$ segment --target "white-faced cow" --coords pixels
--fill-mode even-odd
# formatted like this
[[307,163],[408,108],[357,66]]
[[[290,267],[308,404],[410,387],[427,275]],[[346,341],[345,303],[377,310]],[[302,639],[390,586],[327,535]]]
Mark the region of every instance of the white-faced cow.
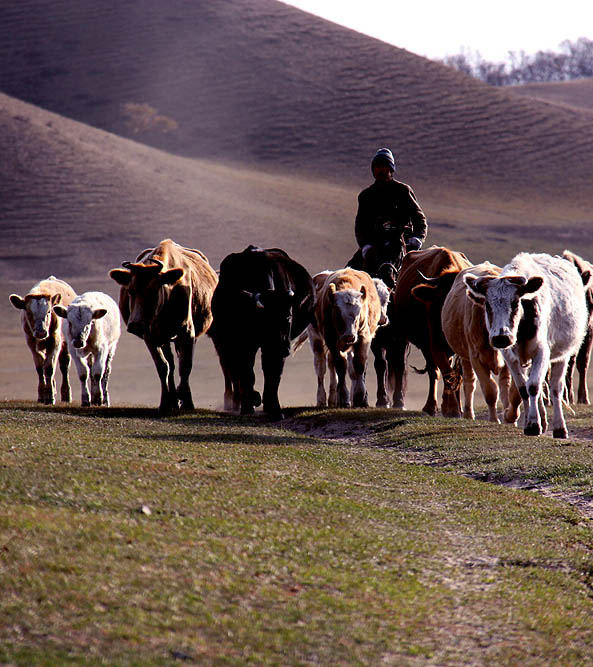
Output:
[[525,411],[524,434],[538,436],[548,427],[542,393],[542,388],[549,365],[551,398],[553,407],[553,434],[555,438],[567,438],[567,431],[562,408],[565,373],[570,356],[577,353],[583,339],[588,316],[583,282],[575,266],[565,259],[544,254],[520,253],[504,267],[499,277],[481,277],[468,272],[464,277],[470,296],[484,308],[490,344],[501,351],[523,400]]
[[[325,342],[324,337],[317,324],[317,317],[314,321],[310,324],[305,333],[308,338],[313,353],[315,370],[317,378],[317,406],[324,408],[327,404],[327,395],[324,383],[329,352]],[[388,323],[387,310],[391,291],[380,278],[372,278],[379,298],[381,312],[378,327],[382,327]],[[326,279],[335,272],[329,270],[325,270],[313,276],[317,301]],[[330,391],[334,407],[337,403],[337,379],[334,372],[330,377]],[[382,355],[380,359],[383,363],[383,369],[377,369],[378,359],[376,354],[375,359],[375,367],[379,381],[380,374],[384,379],[385,373],[385,362]],[[349,354],[349,372],[352,377],[353,371],[353,355],[352,350]],[[305,341],[305,335],[300,336],[294,349],[298,349],[299,344]],[[380,329],[377,329],[373,341],[374,343]]]
[[63,338],[59,319],[52,310],[53,306],[59,303],[66,306],[77,296],[69,284],[52,276],[33,286],[24,297],[12,293],[9,298],[14,307],[22,311],[21,321],[27,344],[31,351],[38,377],[38,402],[46,404],[54,404],[56,395],[55,371],[58,362],[62,376],[61,400],[67,402],[71,401],[71,392],[68,374],[70,362],[70,358],[67,345]]
[[[504,409],[509,411],[509,395],[511,383],[510,372],[503,359],[500,351],[490,344],[484,309],[468,296],[464,276],[469,273],[480,278],[500,276],[501,268],[487,262],[460,271],[457,275],[446,297],[441,310],[441,321],[443,333],[451,349],[461,360],[463,380],[464,402],[463,417],[470,419],[475,419],[473,403],[476,381],[476,374],[487,405],[490,421],[498,422],[497,405],[500,390],[500,397]],[[505,413],[505,420],[513,422],[517,419],[516,408],[520,399],[515,404],[515,412]],[[424,288],[424,297],[429,300],[432,289],[437,294],[436,285]],[[498,376],[498,384],[493,380],[493,375]]]
[[254,363],[257,352],[261,349],[261,361],[264,379],[263,398],[263,409],[271,420],[283,419],[278,397],[278,390],[285,362],[291,351],[291,344],[306,328],[313,318],[314,294],[312,279],[306,269],[280,249],[264,249],[249,245],[243,252],[229,254],[220,264],[219,282],[212,299],[213,322],[209,332],[218,354],[225,381],[224,406],[226,410],[240,410],[242,415],[252,414],[261,401],[261,396],[255,389]]
[[[112,362],[121,332],[119,307],[116,302],[108,295],[101,292],[91,291],[77,296],[67,308],[61,305],[54,306],[54,312],[63,319],[62,329],[71,355],[76,365],[81,385],[81,406],[97,405],[110,406],[108,385]],[[89,392],[89,371],[90,375],[90,395]]]
[[579,378],[577,394],[577,402],[581,404],[590,404],[587,383],[587,376],[593,343],[593,279],[593,265],[569,250],[564,250],[563,257],[573,263],[581,275],[584,284],[588,311],[588,319],[585,336],[577,355],[570,358],[566,378],[568,400],[574,403],[573,375],[575,362]]
[[[124,269],[112,269],[108,275],[121,285],[119,303],[121,314],[129,332],[143,339],[154,361],[161,384],[161,397],[159,411],[163,414],[168,414],[180,408],[190,410],[194,408],[189,379],[192,367],[195,340],[208,329],[212,321],[210,303],[218,278],[205,255],[198,250],[182,247],[170,239],[165,239],[157,247],[145,250],[137,257],[135,262],[123,262]],[[179,386],[175,387],[174,372],[175,364],[171,344],[175,344],[179,365]]]
[[[384,315],[375,282],[366,272],[345,267],[326,276],[317,293],[316,314],[316,328],[319,335],[312,343],[315,364],[318,380],[317,404],[323,406],[325,402],[325,391],[323,385],[326,355],[329,363],[330,384],[328,402],[330,406],[345,407],[368,407],[368,398],[365,381],[367,361],[371,342]],[[346,384],[346,375],[349,371],[352,386],[349,394]]]
[[[405,255],[394,292],[389,317],[388,333],[390,338],[387,354],[388,367],[393,395],[392,407],[403,409],[407,377],[406,360],[410,342],[423,353],[429,380],[429,389],[426,402],[422,410],[431,415],[437,414],[437,384],[440,371],[444,384],[442,406],[442,416],[460,416],[459,395],[459,378],[451,364],[452,352],[443,334],[441,326],[441,307],[456,275],[463,269],[472,265],[463,253],[436,246],[432,246],[426,250],[412,251]],[[438,295],[433,295],[428,304],[422,300],[422,291],[415,288],[433,283],[438,284]]]

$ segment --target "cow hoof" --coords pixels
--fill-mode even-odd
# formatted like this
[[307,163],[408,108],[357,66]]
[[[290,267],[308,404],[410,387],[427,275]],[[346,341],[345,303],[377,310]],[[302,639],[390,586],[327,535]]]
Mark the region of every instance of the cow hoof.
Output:
[[537,436],[541,435],[541,430],[539,425],[537,424],[528,424],[524,429],[524,434],[528,436]]
[[90,407],[90,402],[86,401],[82,401],[81,403],[81,407]]
[[242,405],[240,410],[240,414],[243,416],[247,416],[252,415],[255,413],[254,407],[251,405]]
[[353,406],[356,407],[363,408],[367,408],[368,406],[368,399],[366,395],[356,395],[353,400]]
[[567,439],[568,437],[568,433],[566,429],[562,428],[558,428],[553,430],[553,437],[556,438],[563,439]]
[[252,403],[254,407],[258,407],[261,405],[262,401],[260,393],[257,391],[253,391],[252,394]]
[[274,411],[266,414],[269,420],[275,422],[280,421],[284,419],[284,414],[280,411]]

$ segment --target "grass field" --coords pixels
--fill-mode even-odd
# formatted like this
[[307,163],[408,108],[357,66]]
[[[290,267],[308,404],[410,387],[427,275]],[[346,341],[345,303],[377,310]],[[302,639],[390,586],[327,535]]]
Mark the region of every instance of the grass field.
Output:
[[0,413],[0,663],[13,665],[112,664],[324,664],[450,665],[471,664],[586,665],[593,654],[593,542],[590,498],[593,485],[593,451],[588,431],[593,409],[580,406],[568,420],[572,439],[528,438],[512,427],[375,409],[344,411],[292,409],[282,426],[205,410],[164,420],[148,408],[79,409],[4,401]]

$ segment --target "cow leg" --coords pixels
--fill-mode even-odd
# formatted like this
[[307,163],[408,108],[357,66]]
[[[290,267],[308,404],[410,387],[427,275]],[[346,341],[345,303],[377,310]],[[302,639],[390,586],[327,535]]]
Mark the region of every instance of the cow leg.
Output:
[[90,372],[91,404],[95,406],[100,406],[102,403],[102,383],[101,385],[103,371],[104,359],[104,355],[100,354],[94,355],[89,355],[88,359]]
[[47,350],[43,366],[43,370],[45,390],[45,403],[52,405],[55,403],[56,391],[56,381],[55,377],[58,357],[58,349],[54,346],[53,348]]
[[426,362],[426,373],[428,374],[429,384],[428,395],[425,404],[422,409],[422,411],[432,416],[436,415],[438,403],[437,402],[437,387],[439,375],[438,370],[431,358],[422,351]]
[[504,409],[507,410],[511,404],[511,376],[510,371],[507,365],[503,364],[498,373],[498,384],[500,399]]
[[587,376],[593,344],[593,331],[588,330],[584,338],[576,358],[576,365],[579,377],[578,391],[577,400],[579,404],[590,404],[588,393],[587,380]]
[[81,357],[75,350],[72,355],[77,371],[81,386],[81,406],[86,407],[90,406],[89,381],[89,369],[85,358]]
[[189,380],[193,364],[193,359],[195,343],[195,338],[190,336],[182,338],[175,339],[175,346],[179,362],[179,384],[177,388],[177,397],[180,403],[180,408],[184,410],[194,410],[194,405]]
[[255,377],[254,368],[257,349],[255,348],[251,350],[245,349],[242,354],[237,356],[237,362],[238,372],[234,381],[239,388],[241,400],[240,415],[249,415],[254,413],[254,408],[260,404],[261,400],[259,393],[255,391]]
[[261,362],[264,379],[263,400],[263,409],[270,420],[275,421],[283,420],[284,416],[281,410],[279,402],[278,393],[281,377],[285,362],[285,358],[275,350],[270,350],[267,348],[262,348],[261,355]]
[[66,342],[64,342],[61,347],[60,353],[58,359],[60,370],[62,376],[61,393],[61,400],[64,402],[71,402],[72,398],[71,389],[69,378],[70,358],[70,354]]
[[554,438],[559,438],[564,439],[568,438],[568,433],[563,413],[562,399],[564,392],[564,380],[566,372],[567,359],[565,358],[551,363],[550,378],[550,389],[553,408],[553,421],[552,425]]
[[108,389],[109,380],[111,372],[112,363],[115,352],[115,348],[111,348],[106,358],[105,363],[102,379],[102,393],[103,397],[102,402],[103,405],[109,407],[110,405],[110,399]]
[[161,396],[159,408],[159,413],[163,415],[171,414],[178,411],[178,404],[174,382],[174,361],[171,349],[168,343],[162,346],[156,346],[145,339],[145,343],[153,359],[161,385]]
[[378,336],[376,334],[371,343],[371,348],[374,358],[374,365],[377,381],[377,396],[376,407],[388,407],[389,404],[386,385],[387,375],[387,366],[384,347]]
[[405,395],[407,387],[407,377],[406,358],[409,351],[409,343],[404,339],[396,339],[387,349],[387,360],[390,386],[393,390],[392,408],[405,409]]
[[[543,431],[542,426],[541,414],[544,408],[540,406],[540,400],[543,404],[543,385],[549,365],[549,348],[543,345],[533,357],[532,364],[527,383],[525,387],[527,402],[524,431],[525,435],[540,435]],[[567,370],[565,362],[563,365],[563,371]]]
[[566,398],[568,403],[574,403],[574,399],[573,378],[574,370],[576,359],[576,355],[571,355],[571,356],[568,362],[565,380],[565,388]]
[[324,385],[327,361],[326,357],[327,353],[327,349],[322,338],[309,332],[309,339],[313,354],[314,363],[314,367],[317,379],[317,388],[316,405],[319,407],[325,407],[327,404],[327,397]]
[[463,418],[474,420],[475,416],[473,404],[475,391],[476,377],[472,364],[469,359],[462,359],[463,380],[464,402]]
[[38,402],[43,404],[47,403],[47,393],[44,369],[45,355],[34,347],[30,347],[38,379]]
[[[500,423],[497,412],[497,405],[499,394],[498,384],[493,379],[490,369],[480,362],[477,358],[473,358],[472,361],[478,378],[479,384],[488,408],[488,418],[490,422]],[[465,381],[465,373],[464,375],[464,383]]]
[[344,408],[350,408],[350,400],[346,380],[348,362],[346,354],[336,350],[332,350],[330,354],[331,354],[332,363],[337,376],[337,407]]
[[368,407],[368,396],[365,382],[366,370],[370,345],[370,341],[360,340],[354,348],[351,358],[351,369],[352,405],[355,407]]
[[329,390],[328,407],[338,407],[338,377],[333,358],[328,349],[326,356],[328,365],[329,383]]

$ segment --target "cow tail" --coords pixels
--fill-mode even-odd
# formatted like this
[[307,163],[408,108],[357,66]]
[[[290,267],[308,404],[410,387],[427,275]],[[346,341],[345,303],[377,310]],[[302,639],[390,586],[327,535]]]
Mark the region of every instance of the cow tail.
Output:
[[445,393],[456,393],[460,389],[462,381],[462,367],[461,360],[457,354],[454,357],[452,369],[443,379],[445,384]]

